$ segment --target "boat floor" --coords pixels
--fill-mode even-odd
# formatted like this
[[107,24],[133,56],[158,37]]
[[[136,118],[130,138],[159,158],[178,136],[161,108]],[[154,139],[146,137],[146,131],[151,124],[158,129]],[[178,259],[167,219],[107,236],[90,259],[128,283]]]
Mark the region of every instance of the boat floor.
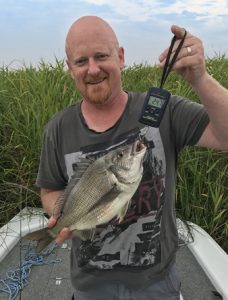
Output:
[[[28,285],[24,287],[20,296],[19,293],[16,299],[31,300],[29,299],[42,300],[51,299],[62,300],[70,300],[72,295],[72,291],[69,268],[70,264],[70,248],[71,244],[69,240],[64,248],[55,248],[49,256],[45,259],[50,260],[61,259],[61,263],[55,263],[47,265],[33,266],[28,279]],[[184,300],[217,300],[221,299],[213,294],[215,289],[202,269],[186,245],[184,245],[179,247],[177,254],[177,265],[182,284],[181,287],[181,292]],[[4,259],[0,264],[0,279],[4,279],[8,270],[14,270],[18,268],[20,259],[20,247],[18,243]],[[9,299],[7,293],[0,293],[0,299],[3,300]],[[25,252],[22,246],[22,262]]]

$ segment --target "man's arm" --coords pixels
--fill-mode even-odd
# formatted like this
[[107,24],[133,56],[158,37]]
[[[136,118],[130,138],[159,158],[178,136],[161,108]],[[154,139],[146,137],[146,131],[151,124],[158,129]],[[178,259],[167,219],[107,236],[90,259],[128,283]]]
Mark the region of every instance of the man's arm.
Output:
[[42,188],[40,193],[41,195],[41,199],[42,205],[46,213],[50,216],[54,215],[53,214],[55,204],[57,200],[62,193],[63,192],[62,190],[58,190],[56,191],[48,189],[44,189]]
[[[54,214],[53,215],[54,211],[55,204],[58,198],[62,193],[64,191],[60,190],[56,191],[47,189],[41,189],[41,199],[42,205],[45,211],[50,217],[50,218],[48,221],[48,227],[51,228],[55,225],[59,216]],[[60,232],[55,241],[57,242],[55,243],[61,244],[66,240],[72,237],[69,229],[67,228],[63,228]]]
[[[179,54],[176,62],[172,68],[185,79],[192,87],[198,95],[201,101],[208,113],[210,121],[203,133],[197,144],[199,146],[225,150],[228,149],[228,90],[223,87],[213,78],[207,73],[203,45],[200,39],[192,35],[188,32],[184,43],[182,49]],[[184,36],[185,30],[177,26],[172,26],[171,31],[175,34],[177,38],[181,38]],[[167,56],[168,50],[167,48],[160,56],[160,63],[161,67],[164,67],[165,60]],[[174,49],[176,49],[179,43],[177,39]]]
[[202,103],[205,107],[209,115],[210,121],[203,134],[197,144],[199,146],[208,147],[216,149],[227,150],[228,148],[228,90],[221,86],[216,80],[206,73],[204,77],[197,83],[193,86],[194,89],[199,96]]

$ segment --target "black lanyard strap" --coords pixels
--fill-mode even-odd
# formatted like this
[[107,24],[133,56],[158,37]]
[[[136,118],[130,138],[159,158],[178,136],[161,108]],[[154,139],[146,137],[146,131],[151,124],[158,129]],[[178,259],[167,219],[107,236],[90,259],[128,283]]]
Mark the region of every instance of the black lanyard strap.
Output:
[[164,67],[163,71],[162,76],[160,87],[161,88],[162,88],[173,66],[180,51],[185,39],[187,33],[186,29],[184,35],[179,44],[172,59],[170,63],[169,62],[176,39],[177,39],[175,35],[174,36],[172,39],[167,56]]

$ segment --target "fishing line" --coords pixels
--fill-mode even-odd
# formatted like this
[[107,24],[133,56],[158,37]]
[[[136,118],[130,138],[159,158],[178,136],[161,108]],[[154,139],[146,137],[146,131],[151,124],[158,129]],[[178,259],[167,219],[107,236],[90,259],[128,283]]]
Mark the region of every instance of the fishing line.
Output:
[[[20,213],[19,217],[20,221],[20,234],[19,238],[20,236],[19,243],[19,271],[20,269],[19,274],[19,299],[21,300],[22,298],[22,267],[21,269],[22,261],[22,222],[21,217],[22,219],[21,215],[22,209],[22,201],[20,201]],[[22,195],[22,189],[20,192],[20,195]]]
[[[44,258],[52,253],[54,249],[59,246],[54,242],[50,244],[46,251],[42,251],[41,253],[37,253],[36,248],[36,243],[31,243],[24,245],[22,240],[23,228],[23,222],[25,219],[30,217],[29,213],[33,213],[28,210],[24,213],[22,208],[23,204],[22,198],[23,194],[22,188],[20,185],[19,200],[20,202],[18,206],[20,212],[18,213],[19,219],[19,237],[19,243],[17,244],[19,247],[19,259],[18,266],[15,270],[9,269],[6,274],[6,279],[0,279],[0,293],[8,293],[8,300],[13,300],[17,298],[22,300],[23,296],[22,297],[23,288],[28,285],[29,281],[29,277],[32,267],[38,265],[44,265],[56,263],[60,263],[63,259],[56,259],[48,260]],[[43,229],[46,225],[45,215],[43,213],[42,221],[41,221]],[[24,222],[29,224],[29,220],[25,220],[28,222]],[[22,250],[27,251],[23,254]]]

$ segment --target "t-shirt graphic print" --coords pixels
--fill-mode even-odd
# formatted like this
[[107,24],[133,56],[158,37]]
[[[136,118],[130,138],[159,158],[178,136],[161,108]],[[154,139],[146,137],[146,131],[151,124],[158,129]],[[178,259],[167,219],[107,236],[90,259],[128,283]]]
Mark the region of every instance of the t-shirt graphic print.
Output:
[[[140,129],[139,135],[144,137],[148,148],[143,162],[144,170],[142,180],[136,192],[130,202],[126,215],[120,224],[117,219],[112,219],[109,223],[97,227],[96,232],[92,241],[82,241],[77,250],[78,263],[79,267],[98,269],[139,268],[146,268],[155,265],[161,261],[161,255],[160,234],[162,213],[165,195],[165,180],[166,164],[164,151],[159,129],[150,127]],[[107,148],[103,148],[99,151],[99,145],[92,148],[83,149],[79,152],[65,155],[65,161],[69,178],[72,176],[75,167],[80,163],[80,159],[86,155],[97,157],[101,156],[105,152],[109,151],[133,139],[131,134],[120,139]]]

